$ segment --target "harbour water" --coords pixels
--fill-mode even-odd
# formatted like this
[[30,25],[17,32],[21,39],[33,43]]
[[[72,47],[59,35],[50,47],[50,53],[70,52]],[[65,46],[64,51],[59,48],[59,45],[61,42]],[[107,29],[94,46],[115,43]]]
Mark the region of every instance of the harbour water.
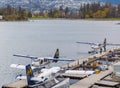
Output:
[[[37,56],[41,57],[42,56],[53,56],[56,49],[57,48],[59,48],[61,57],[71,59],[76,59],[86,57],[88,56],[87,51],[91,48],[87,45],[80,45],[76,44],[77,41],[90,42],[103,42],[103,38],[107,38],[107,42],[114,43],[120,43],[119,36],[120,38],[120,25],[116,24],[120,22],[120,21],[96,21],[78,20],[30,20],[32,21],[18,22],[0,22],[0,86],[5,83],[8,83],[15,80],[15,76],[22,72],[23,74],[24,72],[24,71],[13,69],[9,67],[11,63],[23,64],[25,65],[31,62],[29,59],[14,57],[11,55],[15,54],[19,54]],[[60,63],[55,63],[55,65],[61,65],[69,62],[58,62]]]

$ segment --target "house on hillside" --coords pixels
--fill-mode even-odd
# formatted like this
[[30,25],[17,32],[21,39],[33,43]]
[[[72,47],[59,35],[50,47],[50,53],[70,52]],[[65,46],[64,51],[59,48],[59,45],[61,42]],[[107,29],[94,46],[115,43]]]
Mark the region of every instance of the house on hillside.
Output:
[[2,14],[1,16],[0,14],[0,20],[4,19],[3,18]]

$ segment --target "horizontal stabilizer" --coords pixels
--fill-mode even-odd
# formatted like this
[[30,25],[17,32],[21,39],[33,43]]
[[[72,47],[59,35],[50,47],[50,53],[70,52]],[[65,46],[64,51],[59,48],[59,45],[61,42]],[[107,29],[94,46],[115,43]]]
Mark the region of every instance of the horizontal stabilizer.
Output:
[[16,79],[21,80],[25,79],[26,81],[27,77],[25,76],[20,76],[20,75],[16,77]]
[[13,68],[23,69],[24,71],[25,67],[26,66],[19,64],[11,64],[10,67]]
[[[25,70],[25,65],[17,64],[11,64],[10,66],[11,68],[15,68],[23,70]],[[34,69],[36,68],[32,66],[31,68]]]

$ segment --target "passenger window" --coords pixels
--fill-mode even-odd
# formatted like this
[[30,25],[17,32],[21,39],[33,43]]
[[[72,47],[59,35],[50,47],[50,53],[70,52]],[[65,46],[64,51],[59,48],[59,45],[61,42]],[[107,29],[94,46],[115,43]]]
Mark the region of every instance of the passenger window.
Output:
[[44,62],[46,62],[46,59],[44,59]]
[[41,59],[40,64],[43,64],[43,60],[42,61]]

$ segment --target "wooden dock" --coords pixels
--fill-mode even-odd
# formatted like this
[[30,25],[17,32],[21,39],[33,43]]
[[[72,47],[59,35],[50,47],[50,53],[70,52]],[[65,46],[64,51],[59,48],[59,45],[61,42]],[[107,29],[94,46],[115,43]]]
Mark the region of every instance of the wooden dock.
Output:
[[[75,77],[81,78],[82,76],[83,78],[85,79],[83,79],[74,84],[69,87],[72,88],[88,88],[96,82],[108,74],[112,72],[112,70],[110,66],[109,69],[101,72],[98,74],[94,74],[90,76],[89,76],[85,78],[83,77],[85,77],[84,75],[80,76],[72,75],[72,76],[69,74],[63,74],[64,76]],[[110,51],[114,51],[112,52],[116,51],[120,51],[120,47],[118,47],[110,49],[105,52],[100,53],[90,56],[86,58],[81,59],[80,57],[80,59],[75,61],[62,66],[60,67],[63,68],[70,69],[74,69],[78,67],[82,64],[83,64],[83,61],[87,61],[87,63],[91,63],[91,62],[96,60],[101,57],[105,56],[110,53],[108,52]],[[15,82],[3,85],[3,87],[1,88],[25,88],[27,85],[26,80],[18,80],[20,81],[15,81]],[[88,58],[93,58],[93,60],[90,60],[89,62]]]
[[82,79],[86,77],[88,76],[84,74],[82,75],[83,74],[80,75],[73,75],[72,73],[72,75],[68,73],[64,73],[59,76],[68,78],[77,79]]
[[95,83],[95,85],[99,85],[102,86],[100,85],[110,87],[114,87],[120,83],[118,82],[107,81],[101,80],[103,81],[99,81]]
[[112,68],[110,67],[109,66],[109,70],[107,70],[103,71],[98,74],[94,74],[90,76],[88,76],[88,77],[81,80],[74,84],[69,87],[72,88],[89,88],[96,82],[108,74],[112,72]]
[[[85,58],[81,58],[73,62],[66,64],[62,66],[61,67],[61,68],[65,68],[74,69],[78,67],[82,64],[83,64],[83,61],[87,61],[87,64],[97,60],[100,58],[101,58],[109,54],[109,51],[113,51],[113,52],[117,50],[120,50],[120,47],[115,47],[117,48],[113,48],[109,49],[105,52],[100,53],[89,56]],[[92,60],[88,61],[89,58],[92,58]]]
[[2,88],[27,88],[27,81],[25,80],[20,80],[7,84],[3,85]]

